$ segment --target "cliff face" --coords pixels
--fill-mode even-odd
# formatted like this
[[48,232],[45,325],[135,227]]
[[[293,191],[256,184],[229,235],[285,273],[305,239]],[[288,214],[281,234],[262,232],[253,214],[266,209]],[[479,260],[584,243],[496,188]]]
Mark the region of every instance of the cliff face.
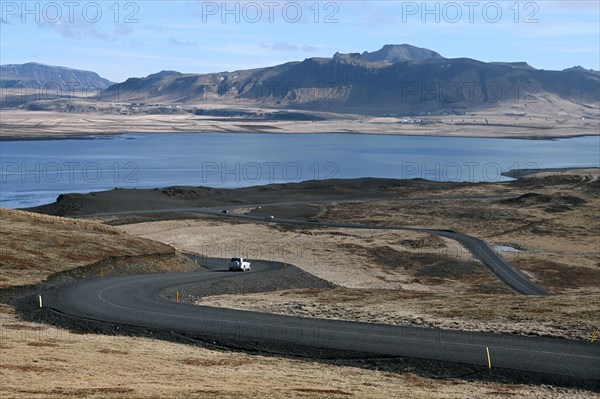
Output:
[[0,66],[0,87],[7,89],[23,88],[24,89],[50,89],[58,87],[65,88],[73,88],[79,90],[86,87],[97,90],[102,90],[107,88],[114,83],[103,78],[94,72],[41,64],[35,63],[27,63],[25,64],[9,64]]

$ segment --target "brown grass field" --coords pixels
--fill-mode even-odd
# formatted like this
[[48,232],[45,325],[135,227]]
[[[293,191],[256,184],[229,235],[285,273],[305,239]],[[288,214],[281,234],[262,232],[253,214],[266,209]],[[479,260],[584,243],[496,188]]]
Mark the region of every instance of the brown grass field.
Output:
[[[495,108],[473,111],[464,116],[448,115],[379,117],[340,112],[317,113],[323,120],[314,121],[240,120],[236,118],[214,118],[186,113],[165,114],[137,113],[126,115],[120,113],[118,104],[96,102],[91,105],[99,110],[92,112],[29,111],[18,109],[0,109],[0,139],[15,138],[40,138],[58,136],[74,136],[90,134],[153,133],[181,133],[216,132],[239,133],[350,133],[413,135],[522,138],[549,138],[599,134],[598,109],[590,109],[557,99],[549,99],[523,107],[513,104],[500,105]],[[234,104],[233,108],[240,108],[260,114],[274,110],[253,105]],[[204,109],[232,107],[225,104],[203,104],[196,105]],[[401,122],[407,118],[427,120],[427,124],[409,124]],[[582,115],[589,115],[591,111],[596,119],[582,119]],[[527,117],[507,116],[524,112]],[[87,102],[81,100],[81,106],[90,106]]]
[[[120,226],[131,234],[162,241],[181,249],[208,256],[229,257],[246,248],[245,256],[290,262],[342,287],[329,292],[297,291],[241,295],[234,300],[229,296],[202,298],[202,304],[307,316],[472,330],[555,336],[588,341],[600,322],[600,288],[596,282],[600,280],[600,220],[600,200],[597,190],[599,172],[594,170],[535,176],[518,185],[503,183],[457,188],[425,193],[441,199],[428,201],[361,201],[324,206],[318,220],[385,225],[449,228],[484,238],[489,245],[512,246],[520,251],[502,253],[510,262],[522,269],[553,295],[546,297],[527,297],[513,293],[454,241],[427,234],[402,231],[373,231],[352,229],[286,228],[262,224],[195,219],[151,222]],[[467,200],[443,199],[463,195],[492,195],[489,199]],[[424,196],[424,192],[401,193],[403,197]],[[505,201],[509,193],[519,200]]]
[[[272,225],[204,219],[150,222],[111,227],[104,224],[1,210],[0,277],[4,288],[36,283],[58,272],[80,271],[111,257],[123,260],[113,268],[127,268],[129,258],[146,265],[137,272],[189,270],[191,266],[177,254],[177,250],[187,250],[208,256],[225,256],[250,242],[267,242],[270,246],[269,259],[289,261],[312,273],[341,285],[333,290],[300,290],[248,295],[236,298],[239,307],[306,316],[489,331],[588,339],[598,321],[600,297],[598,290],[598,196],[594,188],[594,176],[577,179],[536,180],[523,187],[519,195],[534,192],[547,197],[527,196],[515,203],[500,200],[442,201],[433,208],[424,204],[383,201],[374,207],[364,202],[326,206],[320,220],[347,220],[352,214],[352,221],[437,227],[444,225],[484,238],[490,244],[511,245],[522,250],[511,259],[555,295],[545,298],[529,298],[510,292],[454,242],[421,233],[405,232],[368,232],[348,229],[282,228]],[[0,305],[0,394],[1,398],[70,397],[119,398],[124,397],[285,398],[463,398],[470,397],[559,398],[600,397],[588,392],[549,387],[434,379],[289,359],[225,352],[143,338],[84,334],[18,319],[9,305]],[[516,189],[498,184],[462,189],[502,194]],[[202,303],[231,307],[225,296],[206,298]],[[341,256],[350,258],[353,268],[341,267],[335,258]],[[249,256],[258,258],[264,247],[248,246]]]

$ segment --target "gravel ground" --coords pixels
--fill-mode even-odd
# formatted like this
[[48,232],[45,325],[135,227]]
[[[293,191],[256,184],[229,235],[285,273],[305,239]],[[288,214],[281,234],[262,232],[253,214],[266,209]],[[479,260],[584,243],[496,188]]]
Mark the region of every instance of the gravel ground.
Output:
[[[315,276],[293,265],[289,265],[285,268],[267,272],[254,272],[244,273],[243,278],[231,278],[208,282],[186,285],[168,289],[161,292],[161,296],[168,298],[173,298],[177,290],[180,296],[180,301],[195,303],[205,297],[226,294],[243,294],[269,292],[292,289],[314,288],[318,289],[335,288],[334,284]],[[208,270],[222,269],[227,260],[209,259],[191,254],[185,254],[191,259]],[[272,263],[267,261],[258,261],[262,263]],[[256,265],[257,261],[252,263]]]

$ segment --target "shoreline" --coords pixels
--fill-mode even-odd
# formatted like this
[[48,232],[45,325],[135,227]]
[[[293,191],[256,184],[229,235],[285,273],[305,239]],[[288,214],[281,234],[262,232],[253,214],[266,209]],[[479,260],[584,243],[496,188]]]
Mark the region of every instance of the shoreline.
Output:
[[[533,140],[549,140],[600,135],[600,114],[587,117],[581,109],[571,109],[554,112],[546,108],[534,107],[523,110],[527,116],[514,116],[515,108],[506,106],[495,109],[472,110],[464,115],[435,114],[419,116],[384,115],[380,116],[329,112],[319,113],[319,120],[262,119],[258,117],[220,117],[197,115],[189,113],[163,114],[142,113],[127,115],[101,112],[67,113],[52,111],[30,111],[11,109],[0,109],[0,141],[51,140],[78,139],[82,137],[128,134],[166,134],[177,133],[190,134],[213,133],[246,134],[335,134],[437,137],[491,138]],[[261,116],[271,111],[265,108],[247,109]]]
[[[251,191],[269,186],[284,186],[291,183],[268,183],[264,184],[257,184],[241,187],[223,188],[208,186],[189,186],[191,185],[178,186],[124,187],[116,187],[103,190],[95,190],[87,192],[64,192],[57,195],[54,201],[27,207],[9,208],[0,206],[0,209],[15,209],[25,211],[41,207],[54,206],[58,204],[60,196],[67,196],[76,195],[83,198],[95,197],[117,192],[126,193],[150,192],[174,189],[187,190],[217,190],[231,192],[242,192]],[[600,167],[596,166],[592,167],[543,168],[539,169],[512,169],[500,174],[509,180],[504,181],[471,183],[467,182],[451,182],[457,186],[468,185],[494,184],[515,182],[523,178],[537,174],[548,173],[561,173],[590,170],[600,170]],[[415,182],[427,185],[436,185],[449,183],[424,179],[407,179],[379,178],[375,177],[363,178],[319,180],[319,184],[326,188],[330,186],[335,182],[344,182],[352,184],[356,184],[360,182],[373,182],[377,181],[387,183],[408,183]],[[299,187],[304,186],[314,180],[305,180],[293,183]],[[406,201],[412,200],[407,197]]]
[[502,176],[513,179],[512,181],[527,177],[533,175],[541,173],[563,173],[571,171],[582,170],[600,170],[600,166],[593,166],[588,167],[567,167],[563,168],[559,167],[548,168],[530,169],[512,169],[508,171],[500,173]]
[[237,132],[229,131],[188,131],[170,132],[166,131],[160,132],[143,132],[125,131],[120,133],[112,132],[107,133],[65,134],[33,136],[0,136],[0,142],[13,142],[61,140],[87,140],[92,141],[96,140],[100,137],[115,137],[127,135],[174,135],[178,134],[189,135],[214,134],[233,135],[343,135],[386,136],[409,137],[446,138],[469,139],[488,139],[511,140],[550,141],[588,137],[600,137],[600,131],[596,134],[584,133],[580,134],[553,136],[538,136],[534,135],[524,136],[497,136],[475,135],[454,135],[441,133],[437,134],[393,133],[347,132],[337,132],[333,131],[325,132],[279,132],[257,131],[252,132],[244,131]]

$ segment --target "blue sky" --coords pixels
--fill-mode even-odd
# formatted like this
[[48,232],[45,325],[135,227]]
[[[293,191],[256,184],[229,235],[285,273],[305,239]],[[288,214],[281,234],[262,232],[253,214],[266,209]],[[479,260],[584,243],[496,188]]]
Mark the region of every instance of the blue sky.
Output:
[[259,67],[312,57],[330,57],[336,52],[374,51],[386,44],[409,44],[434,50],[448,58],[467,57],[485,61],[525,61],[539,69],[563,69],[577,65],[600,70],[600,1],[435,1],[289,1],[270,0],[248,1],[88,1],[82,0],[32,1],[1,1],[2,22],[0,26],[0,64],[35,62],[92,70],[113,81],[122,81],[131,76],[143,76],[163,70],[203,73]]

